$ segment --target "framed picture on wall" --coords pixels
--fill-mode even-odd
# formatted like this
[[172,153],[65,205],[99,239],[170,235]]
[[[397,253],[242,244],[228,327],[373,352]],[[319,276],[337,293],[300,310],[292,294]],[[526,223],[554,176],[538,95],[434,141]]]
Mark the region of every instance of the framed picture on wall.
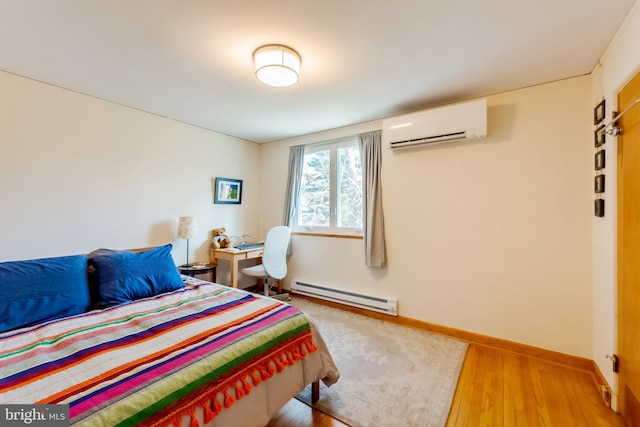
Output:
[[606,142],[606,136],[602,129],[606,126],[602,125],[594,131],[594,135],[595,147],[598,147],[602,145]]
[[605,150],[599,150],[595,155],[595,170],[600,170],[604,168],[605,168]]
[[604,120],[605,116],[605,101],[603,98],[603,100],[599,102],[596,106],[594,110],[594,125],[597,125]]
[[595,193],[603,193],[605,190],[605,176],[604,174],[600,174],[595,176],[594,185],[594,189]]
[[604,203],[604,199],[595,199],[594,210],[594,212],[595,216],[600,217],[604,217],[604,210],[605,206]]
[[243,186],[242,188],[243,180],[217,177],[215,178],[214,204],[241,204]]

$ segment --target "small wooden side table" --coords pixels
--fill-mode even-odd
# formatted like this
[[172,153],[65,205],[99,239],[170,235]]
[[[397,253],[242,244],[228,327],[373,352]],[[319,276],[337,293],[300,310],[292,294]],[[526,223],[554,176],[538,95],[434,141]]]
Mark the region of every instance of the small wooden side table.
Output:
[[211,263],[216,264],[221,260],[227,260],[230,264],[230,272],[231,286],[237,289],[239,269],[239,262],[244,260],[261,258],[263,254],[263,247],[258,247],[241,250],[234,248],[214,249],[210,249],[210,259]]
[[211,274],[211,282],[216,282],[216,270],[217,264],[194,264],[190,266],[186,266],[182,265],[177,267],[181,274],[184,274],[193,277],[197,275],[209,273]]

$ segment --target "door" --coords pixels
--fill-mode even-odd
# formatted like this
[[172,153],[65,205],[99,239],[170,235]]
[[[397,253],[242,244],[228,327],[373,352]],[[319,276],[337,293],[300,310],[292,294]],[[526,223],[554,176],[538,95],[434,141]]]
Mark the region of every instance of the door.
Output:
[[[618,297],[618,355],[620,359],[618,383],[618,408],[629,427],[640,427],[640,252],[640,105],[636,105],[618,121],[623,133],[617,138],[618,156],[617,162],[618,168]],[[640,97],[640,72],[618,93],[618,108],[622,109]]]

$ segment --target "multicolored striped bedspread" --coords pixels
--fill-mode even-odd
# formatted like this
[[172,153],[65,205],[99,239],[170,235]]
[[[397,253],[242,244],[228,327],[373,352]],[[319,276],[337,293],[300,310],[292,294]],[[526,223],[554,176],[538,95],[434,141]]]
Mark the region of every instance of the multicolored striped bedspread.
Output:
[[180,426],[183,415],[192,415],[192,425],[198,425],[194,412],[197,407],[204,408],[204,421],[209,423],[219,412],[252,391],[252,387],[283,370],[316,349],[306,316],[297,309],[281,302],[214,284],[205,284],[100,311],[94,311],[41,325],[0,334],[0,403],[65,403],[70,405],[71,425],[94,426],[167,425]]

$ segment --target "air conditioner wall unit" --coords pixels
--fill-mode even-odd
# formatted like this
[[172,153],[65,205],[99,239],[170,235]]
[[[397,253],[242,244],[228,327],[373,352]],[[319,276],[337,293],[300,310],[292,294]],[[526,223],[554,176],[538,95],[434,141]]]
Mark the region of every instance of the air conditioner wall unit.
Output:
[[394,117],[383,120],[383,130],[382,135],[383,143],[393,150],[403,148],[445,143],[446,142],[483,138],[487,137],[487,106],[486,99],[472,101]]

